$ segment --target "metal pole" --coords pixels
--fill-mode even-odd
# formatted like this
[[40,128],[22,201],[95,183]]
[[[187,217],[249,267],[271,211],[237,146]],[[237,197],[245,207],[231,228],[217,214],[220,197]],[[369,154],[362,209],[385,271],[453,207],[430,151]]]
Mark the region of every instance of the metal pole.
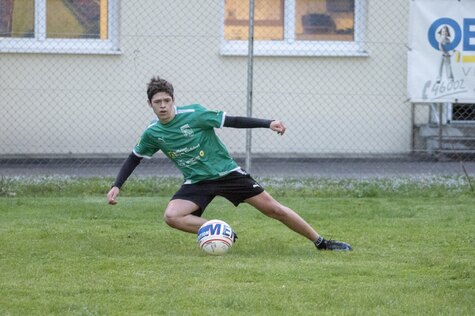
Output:
[[[248,117],[252,117],[252,104],[253,96],[252,98],[253,88],[253,55],[254,33],[254,0],[249,0],[249,20],[248,27],[249,25],[248,40],[248,65],[247,78],[247,111],[246,113]],[[245,167],[247,172],[251,172],[251,160],[252,138],[252,133],[251,129],[246,129],[246,150]]]
[[415,132],[416,127],[415,120],[415,103],[411,102],[411,152],[413,153],[416,151],[415,144],[416,133]]
[[442,113],[443,109],[443,105],[442,103],[438,103],[438,111],[439,121],[438,137],[438,141],[439,155],[442,150],[442,133],[443,129],[442,122],[443,118]]

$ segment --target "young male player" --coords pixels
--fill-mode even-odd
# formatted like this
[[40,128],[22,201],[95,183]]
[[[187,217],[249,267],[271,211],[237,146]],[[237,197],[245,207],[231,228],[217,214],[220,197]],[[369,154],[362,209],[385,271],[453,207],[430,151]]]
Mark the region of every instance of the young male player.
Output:
[[149,82],[147,92],[148,102],[159,120],[147,127],[138,143],[123,164],[107,197],[109,204],[115,204],[121,187],[137,166],[143,157],[149,158],[160,150],[172,160],[183,174],[184,182],[180,189],[173,195],[165,210],[164,219],[168,225],[179,230],[196,234],[200,226],[207,221],[202,215],[205,209],[215,196],[222,196],[237,206],[244,201],[264,214],[281,222],[294,231],[312,241],[319,250],[349,251],[353,249],[349,244],[323,238],[301,217],[291,209],[279,203],[233,160],[225,146],[216,135],[214,129],[223,127],[244,128],[269,128],[282,136],[286,129],[282,121],[228,116],[222,111],[211,111],[198,104],[187,105],[178,107],[174,105],[174,90],[172,84],[156,76]]

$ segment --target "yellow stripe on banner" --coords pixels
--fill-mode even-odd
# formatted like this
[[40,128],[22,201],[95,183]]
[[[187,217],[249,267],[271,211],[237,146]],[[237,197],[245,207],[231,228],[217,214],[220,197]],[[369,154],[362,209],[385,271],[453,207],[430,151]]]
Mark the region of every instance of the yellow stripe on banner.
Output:
[[456,51],[456,62],[460,62],[460,52],[458,51]]
[[472,56],[462,56],[462,62],[467,63],[475,63],[475,55],[470,55]]
[[108,39],[108,0],[100,0],[100,39]]

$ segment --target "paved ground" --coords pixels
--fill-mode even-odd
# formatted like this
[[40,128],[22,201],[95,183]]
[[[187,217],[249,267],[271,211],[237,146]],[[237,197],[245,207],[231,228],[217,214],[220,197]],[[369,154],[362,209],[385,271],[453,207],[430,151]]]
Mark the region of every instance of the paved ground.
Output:
[[[301,160],[286,160],[258,159],[251,164],[251,174],[258,177],[312,177],[335,178],[377,178],[400,177],[423,177],[442,176],[465,175],[463,167],[470,176],[475,176],[475,160],[461,162],[456,160],[432,161],[412,159],[323,159]],[[115,177],[123,160],[119,159],[83,159],[69,160],[41,159],[16,161],[11,159],[9,160],[0,160],[0,176],[12,177],[17,176],[76,176],[91,177],[96,176]],[[181,176],[177,169],[168,160],[160,159],[154,159],[150,161],[145,161],[135,170],[134,175],[141,176]],[[245,162],[237,160],[241,166],[245,166]]]

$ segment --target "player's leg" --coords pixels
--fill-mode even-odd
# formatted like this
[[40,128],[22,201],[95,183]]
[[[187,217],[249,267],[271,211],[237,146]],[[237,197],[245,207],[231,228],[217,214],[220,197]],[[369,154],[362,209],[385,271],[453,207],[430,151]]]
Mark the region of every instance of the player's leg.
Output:
[[197,233],[199,228],[208,220],[193,214],[201,208],[192,201],[180,199],[174,199],[169,202],[166,208],[164,215],[164,219],[167,224],[172,227],[179,230],[186,232],[193,233]]
[[303,218],[290,208],[283,205],[277,201],[268,193],[265,191],[244,201],[253,206],[264,214],[270,217],[278,220],[294,231],[305,237],[314,243],[316,247],[320,250],[347,251],[351,251],[352,247],[348,244],[343,242],[332,240],[328,240],[319,235]]
[[264,214],[280,221],[292,230],[312,241],[318,249],[338,250],[341,251],[351,250],[351,246],[345,243],[325,239],[321,236],[299,215],[290,208],[281,204],[277,201],[268,193],[248,174],[242,171],[232,173],[220,180],[217,187],[219,188],[215,193],[226,198],[236,206],[243,202],[250,204]]
[[207,220],[201,216],[207,206],[214,199],[214,194],[210,193],[213,187],[196,184],[188,184],[186,185],[182,185],[180,189],[174,194],[167,206],[164,215],[164,219],[167,224],[172,227],[190,233],[197,233],[202,224],[204,224]]
[[253,206],[265,215],[278,220],[294,231],[300,234],[313,242],[320,236],[303,218],[290,208],[283,205],[277,201],[268,193],[265,191],[244,201]]

